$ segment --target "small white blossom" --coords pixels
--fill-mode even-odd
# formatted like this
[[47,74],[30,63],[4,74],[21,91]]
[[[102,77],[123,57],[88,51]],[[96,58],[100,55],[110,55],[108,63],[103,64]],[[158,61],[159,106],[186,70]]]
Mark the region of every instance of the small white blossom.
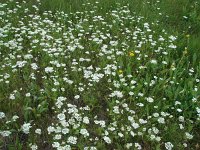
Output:
[[61,121],[65,119],[65,114],[61,113],[57,115],[57,118]]
[[106,143],[110,144],[111,143],[111,139],[107,136],[104,136],[103,138]]
[[22,128],[22,130],[25,134],[29,134],[29,131],[31,127],[32,127],[30,123],[24,123],[21,128]]
[[15,95],[14,94],[10,94],[10,97],[8,97],[12,100],[16,99],[15,98]]
[[0,131],[0,135],[3,137],[8,137],[11,133],[11,131],[6,130],[4,131]]
[[68,138],[67,142],[71,144],[77,144],[77,137],[72,136],[68,137]]
[[162,124],[166,123],[165,122],[165,119],[161,117],[159,119],[158,117],[158,122]]
[[150,62],[153,64],[157,64],[157,60],[151,60]]
[[185,134],[187,139],[192,139],[193,137],[194,136],[189,133],[187,131]]
[[35,144],[31,144],[29,145],[31,149],[32,150],[37,150],[38,148],[39,147]]
[[89,124],[89,118],[87,117],[83,117],[83,123],[88,124]]
[[146,100],[150,103],[154,102],[154,99],[150,97],[146,98]]
[[0,112],[0,119],[5,118],[5,113],[4,112]]
[[46,73],[52,73],[54,71],[53,67],[46,67],[45,70]]
[[89,134],[87,130],[85,129],[81,129],[80,131],[80,135],[81,134],[85,137],[89,136]]
[[37,129],[36,128],[35,133],[40,135],[41,133],[41,129]]
[[80,95],[77,95],[73,97],[76,99],[76,100],[80,98]]
[[165,145],[166,150],[172,150],[173,146],[174,147],[172,143],[170,142],[166,142]]

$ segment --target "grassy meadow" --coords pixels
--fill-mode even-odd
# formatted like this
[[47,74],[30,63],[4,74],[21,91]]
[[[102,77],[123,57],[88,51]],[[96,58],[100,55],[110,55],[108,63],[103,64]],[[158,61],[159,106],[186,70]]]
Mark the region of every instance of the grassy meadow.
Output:
[[200,145],[200,9],[200,0],[84,0],[0,0],[0,150],[124,150],[200,150]]

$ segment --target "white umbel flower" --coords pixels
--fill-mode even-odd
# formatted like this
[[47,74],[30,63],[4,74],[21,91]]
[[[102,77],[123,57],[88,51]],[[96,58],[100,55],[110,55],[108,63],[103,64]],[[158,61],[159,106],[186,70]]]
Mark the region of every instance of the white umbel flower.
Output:
[[30,123],[24,123],[21,128],[22,128],[22,130],[25,134],[29,134],[29,131],[31,127],[32,127]]
[[103,138],[106,143],[110,144],[111,143],[111,139],[109,137],[105,136]]

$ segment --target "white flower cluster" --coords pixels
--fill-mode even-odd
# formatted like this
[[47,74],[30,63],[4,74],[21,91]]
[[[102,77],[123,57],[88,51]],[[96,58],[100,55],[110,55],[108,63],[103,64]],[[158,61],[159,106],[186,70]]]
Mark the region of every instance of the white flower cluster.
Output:
[[[191,129],[190,124],[196,127],[200,118],[199,97],[199,75],[197,69],[189,63],[189,69],[179,68],[184,57],[179,61],[175,59],[177,55],[176,36],[170,35],[163,29],[158,32],[154,29],[160,29],[159,22],[149,22],[143,17],[131,12],[129,7],[118,4],[103,15],[97,13],[101,7],[98,2],[82,4],[85,8],[83,12],[66,13],[59,11],[48,11],[40,12],[40,0],[37,5],[31,6],[34,12],[26,7],[26,0],[21,3],[11,0],[0,4],[0,59],[0,100],[4,106],[0,106],[0,134],[4,138],[0,141],[7,142],[7,138],[21,140],[20,133],[25,134],[25,141],[31,150],[42,149],[48,145],[49,149],[65,150],[78,149],[90,150],[105,149],[146,149],[142,147],[147,143],[153,145],[157,143],[168,150],[175,149],[183,149],[197,134]],[[179,136],[176,143],[168,137],[173,128]],[[192,78],[191,82],[185,77]],[[18,12],[21,16],[17,17]]]

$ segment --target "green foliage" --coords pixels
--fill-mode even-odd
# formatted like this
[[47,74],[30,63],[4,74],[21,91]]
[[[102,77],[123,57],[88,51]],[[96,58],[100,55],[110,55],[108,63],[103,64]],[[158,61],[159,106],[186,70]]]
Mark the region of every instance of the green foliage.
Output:
[[[94,146],[98,149],[139,149],[140,145],[144,149],[153,149],[160,150],[169,147],[176,149],[198,149],[200,138],[200,54],[200,2],[195,0],[102,0],[98,2],[93,0],[44,0],[14,1],[1,0],[0,6],[0,59],[0,148],[9,150],[34,148],[35,144],[41,149],[54,149],[58,143],[63,146],[68,144],[75,149],[83,149],[87,146]],[[82,129],[87,129],[89,136],[85,133]],[[84,117],[90,118],[84,122]],[[69,141],[70,137],[74,140]]]

